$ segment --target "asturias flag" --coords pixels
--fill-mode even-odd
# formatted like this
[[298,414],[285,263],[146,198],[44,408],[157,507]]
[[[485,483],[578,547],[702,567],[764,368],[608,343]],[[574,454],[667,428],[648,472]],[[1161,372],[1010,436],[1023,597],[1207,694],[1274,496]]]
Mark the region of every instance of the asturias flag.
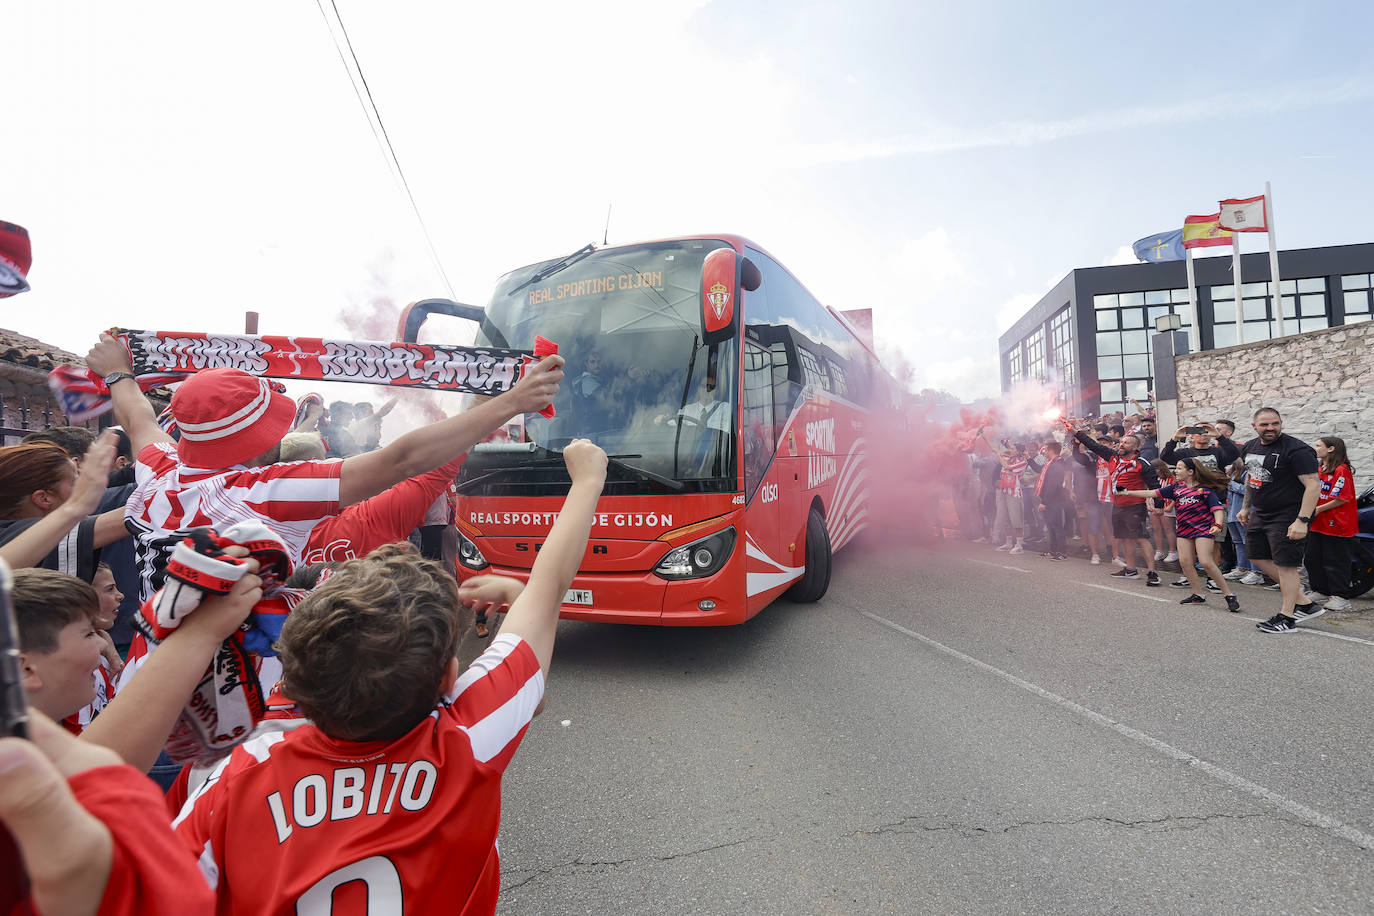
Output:
[[1182,234],[1182,244],[1185,249],[1232,244],[1233,233],[1221,227],[1219,222],[1220,213],[1203,216],[1189,216],[1185,218]]
[[1264,195],[1247,199],[1230,199],[1220,201],[1219,223],[1222,228],[1238,232],[1267,232],[1267,225]]
[[1137,258],[1141,261],[1150,263],[1185,259],[1185,252],[1183,246],[1183,231],[1179,229],[1146,237],[1134,242],[1132,247]]

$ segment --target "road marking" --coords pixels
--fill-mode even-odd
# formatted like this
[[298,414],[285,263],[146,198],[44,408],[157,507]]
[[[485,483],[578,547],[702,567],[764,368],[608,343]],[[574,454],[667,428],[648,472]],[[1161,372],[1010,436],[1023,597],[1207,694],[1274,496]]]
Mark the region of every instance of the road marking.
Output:
[[964,558],[973,562],[1008,570],[1016,571],[1024,573],[1029,573],[1030,571],[1026,569],[1018,567],[1004,565],[987,561],[970,558]]
[[1166,603],[1170,603],[1168,599],[1112,587],[1095,583],[1080,583],[1078,583],[1091,587],[1149,600]]
[[1226,785],[1268,802],[1288,814],[1367,850],[1374,850],[1374,837],[1333,817],[1300,804],[1274,791],[1117,721],[952,648],[885,618],[867,611],[861,611],[863,616],[925,644],[941,652],[993,675],[1075,714],[1149,747],[1165,756],[1184,763]]
[[[1374,647],[1374,641],[1303,627],[1299,625],[1298,632],[1300,633],[1346,641]],[[1154,596],[1094,583],[1079,582],[1078,584],[1140,598],[1165,603],[1170,603],[1169,599]],[[1257,623],[1268,618],[1256,618],[1238,614],[1238,618]]]

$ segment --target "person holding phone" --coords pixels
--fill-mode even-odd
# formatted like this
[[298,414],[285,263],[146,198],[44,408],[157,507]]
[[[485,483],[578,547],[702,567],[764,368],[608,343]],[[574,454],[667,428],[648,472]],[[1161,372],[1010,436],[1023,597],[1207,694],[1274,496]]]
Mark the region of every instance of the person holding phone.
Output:
[[1120,485],[1116,488],[1118,495],[1172,500],[1175,504],[1178,555],[1181,567],[1191,587],[1191,594],[1179,603],[1185,605],[1207,603],[1195,565],[1200,562],[1207,575],[1221,587],[1229,612],[1240,612],[1240,605],[1216,564],[1215,536],[1224,529],[1226,515],[1217,493],[1226,491],[1227,478],[1197,458],[1182,458],[1175,465],[1175,483],[1148,490],[1132,490]]
[[1159,454],[1160,459],[1173,466],[1182,458],[1199,458],[1214,470],[1223,471],[1240,456],[1238,448],[1228,439],[1221,439],[1215,426],[1209,422],[1179,428],[1171,439],[1165,443]]

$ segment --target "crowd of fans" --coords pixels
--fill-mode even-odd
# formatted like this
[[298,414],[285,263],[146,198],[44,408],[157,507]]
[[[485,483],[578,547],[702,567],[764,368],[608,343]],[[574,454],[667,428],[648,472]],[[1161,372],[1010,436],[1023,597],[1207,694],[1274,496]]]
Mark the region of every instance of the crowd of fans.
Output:
[[1350,607],[1352,551],[1358,529],[1355,484],[1344,440],[1323,435],[1312,446],[1284,432],[1279,411],[1265,406],[1248,419],[1254,434],[1238,442],[1236,422],[1225,418],[1182,427],[1161,441],[1154,412],[1134,403],[1137,413],[1118,412],[1096,420],[1054,420],[1055,429],[992,441],[984,427],[964,442],[953,486],[953,501],[964,536],[1010,554],[1023,554],[1031,543],[1049,561],[1066,561],[1072,549],[1094,565],[1113,565],[1110,578],[1161,586],[1161,569],[1179,569],[1171,585],[1189,590],[1181,604],[1206,604],[1208,592],[1217,592],[1231,612],[1240,612],[1242,602],[1233,585],[1262,587],[1282,592],[1281,612],[1256,626],[1265,633],[1292,632],[1297,622]]
[[[118,428],[95,436],[81,428],[52,429],[0,450],[0,556],[6,563],[19,650],[4,670],[5,725],[30,740],[0,736],[0,912],[200,913],[317,912],[344,898],[371,912],[493,912],[500,881],[496,842],[502,773],[541,704],[561,602],[584,552],[607,462],[602,449],[578,439],[563,451],[572,486],[526,583],[491,575],[456,582],[452,563],[434,562],[406,543],[446,494],[467,451],[513,418],[550,405],[563,378],[563,358],[553,355],[528,369],[511,391],[381,444],[379,422],[392,405],[294,403],[272,382],[230,368],[199,372],[177,386],[166,430],[134,379],[124,345],[104,334],[86,358],[108,387]],[[459,646],[486,612],[505,612],[503,628],[464,670]],[[160,761],[177,775],[160,788],[146,776]],[[30,706],[13,705],[20,683]]]

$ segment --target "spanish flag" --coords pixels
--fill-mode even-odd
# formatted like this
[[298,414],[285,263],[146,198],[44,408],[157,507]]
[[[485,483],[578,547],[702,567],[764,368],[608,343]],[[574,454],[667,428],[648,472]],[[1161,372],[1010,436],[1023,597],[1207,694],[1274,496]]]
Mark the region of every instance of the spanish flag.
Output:
[[1186,249],[1232,244],[1233,232],[1220,228],[1220,212],[1205,216],[1187,216],[1184,221],[1182,246]]

